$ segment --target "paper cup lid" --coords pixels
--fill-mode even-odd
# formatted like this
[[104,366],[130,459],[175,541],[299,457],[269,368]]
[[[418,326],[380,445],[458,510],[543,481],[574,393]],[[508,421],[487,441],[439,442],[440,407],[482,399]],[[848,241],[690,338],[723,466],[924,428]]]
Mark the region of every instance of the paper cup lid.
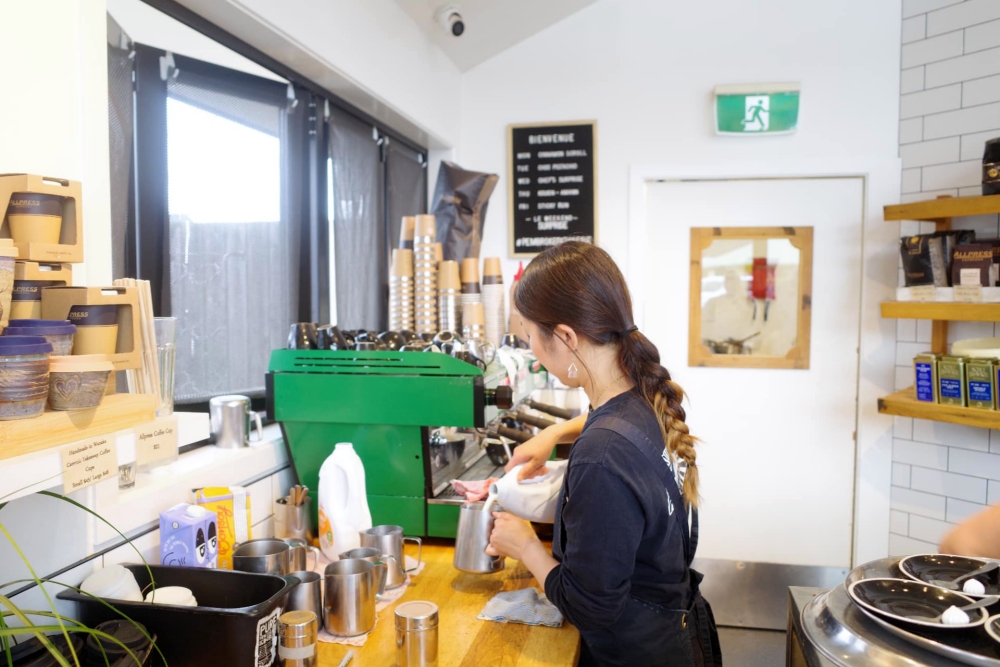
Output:
[[109,361],[95,361],[86,363],[72,362],[61,362],[51,360],[49,369],[50,373],[65,372],[79,373],[86,372],[91,372],[110,371],[114,370],[114,365]]
[[52,347],[43,336],[24,336],[18,335],[4,336],[0,335],[0,355],[10,356],[11,355],[22,355],[43,354],[52,352]]

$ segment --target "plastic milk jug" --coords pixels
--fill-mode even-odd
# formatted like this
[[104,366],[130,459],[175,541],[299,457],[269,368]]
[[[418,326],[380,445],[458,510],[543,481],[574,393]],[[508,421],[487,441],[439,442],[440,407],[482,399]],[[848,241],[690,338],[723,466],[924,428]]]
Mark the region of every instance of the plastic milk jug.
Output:
[[339,443],[320,468],[318,499],[318,530],[321,550],[331,560],[336,560],[341,552],[360,547],[359,532],[373,527],[367,500],[364,466],[350,443]]
[[517,478],[523,464],[515,467],[496,482],[491,485],[489,491],[489,498],[494,500],[505,510],[521,518],[540,523],[554,523],[557,498],[563,482],[568,461],[548,461],[544,464],[548,472],[519,482]]

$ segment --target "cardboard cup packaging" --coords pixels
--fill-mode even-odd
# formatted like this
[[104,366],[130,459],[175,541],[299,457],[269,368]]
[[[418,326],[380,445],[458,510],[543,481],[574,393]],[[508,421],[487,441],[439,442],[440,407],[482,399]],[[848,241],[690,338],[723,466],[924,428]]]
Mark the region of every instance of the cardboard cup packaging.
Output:
[[63,197],[47,194],[17,192],[12,194],[7,210],[7,218],[12,239],[17,243],[44,243],[55,244],[59,243],[63,216]]
[[118,333],[118,316],[119,306],[115,304],[99,304],[93,305],[73,306],[70,310],[67,319],[77,327],[74,343],[73,354],[106,354],[111,355],[116,353]]
[[245,487],[206,487],[196,492],[195,503],[215,513],[218,521],[218,568],[232,570],[233,566],[232,556],[237,546],[251,539],[251,504],[249,492]]
[[64,284],[56,281],[26,280],[15,280],[13,289],[10,319],[41,319],[41,310],[42,288]]

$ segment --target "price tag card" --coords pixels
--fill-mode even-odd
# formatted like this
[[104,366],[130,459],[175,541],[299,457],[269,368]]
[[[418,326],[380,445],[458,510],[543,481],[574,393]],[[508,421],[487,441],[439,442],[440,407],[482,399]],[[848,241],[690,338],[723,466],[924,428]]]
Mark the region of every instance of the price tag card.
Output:
[[958,285],[954,286],[954,300],[957,302],[972,303],[978,303],[982,302],[982,286],[978,284],[974,285]]
[[175,456],[178,450],[177,437],[177,421],[175,415],[154,420],[135,427],[137,447],[137,466],[142,466]]
[[61,452],[63,469],[63,489],[65,495],[109,478],[117,478],[118,465],[116,441],[113,433],[103,436],[81,441],[65,446]]
[[915,302],[930,302],[935,300],[936,290],[935,285],[922,285],[920,286],[914,286],[910,288],[911,300]]

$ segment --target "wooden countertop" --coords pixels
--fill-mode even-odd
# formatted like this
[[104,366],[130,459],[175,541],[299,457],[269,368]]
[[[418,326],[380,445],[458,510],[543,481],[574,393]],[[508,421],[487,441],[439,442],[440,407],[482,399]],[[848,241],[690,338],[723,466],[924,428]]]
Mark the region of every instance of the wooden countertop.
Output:
[[[541,586],[519,561],[507,559],[505,571],[490,575],[463,574],[452,566],[454,547],[449,540],[425,540],[422,553],[427,566],[413,579],[401,599],[379,613],[378,623],[362,648],[338,644],[320,643],[318,664],[322,667],[337,667],[349,649],[355,652],[350,667],[392,667],[395,663],[394,609],[401,601],[426,600],[436,603],[440,610],[438,667],[469,667],[500,666],[506,667],[573,666],[578,662],[579,635],[575,627],[566,623],[560,628],[482,621],[476,618],[490,598],[499,592]],[[415,547],[407,545],[407,554],[416,557]]]

